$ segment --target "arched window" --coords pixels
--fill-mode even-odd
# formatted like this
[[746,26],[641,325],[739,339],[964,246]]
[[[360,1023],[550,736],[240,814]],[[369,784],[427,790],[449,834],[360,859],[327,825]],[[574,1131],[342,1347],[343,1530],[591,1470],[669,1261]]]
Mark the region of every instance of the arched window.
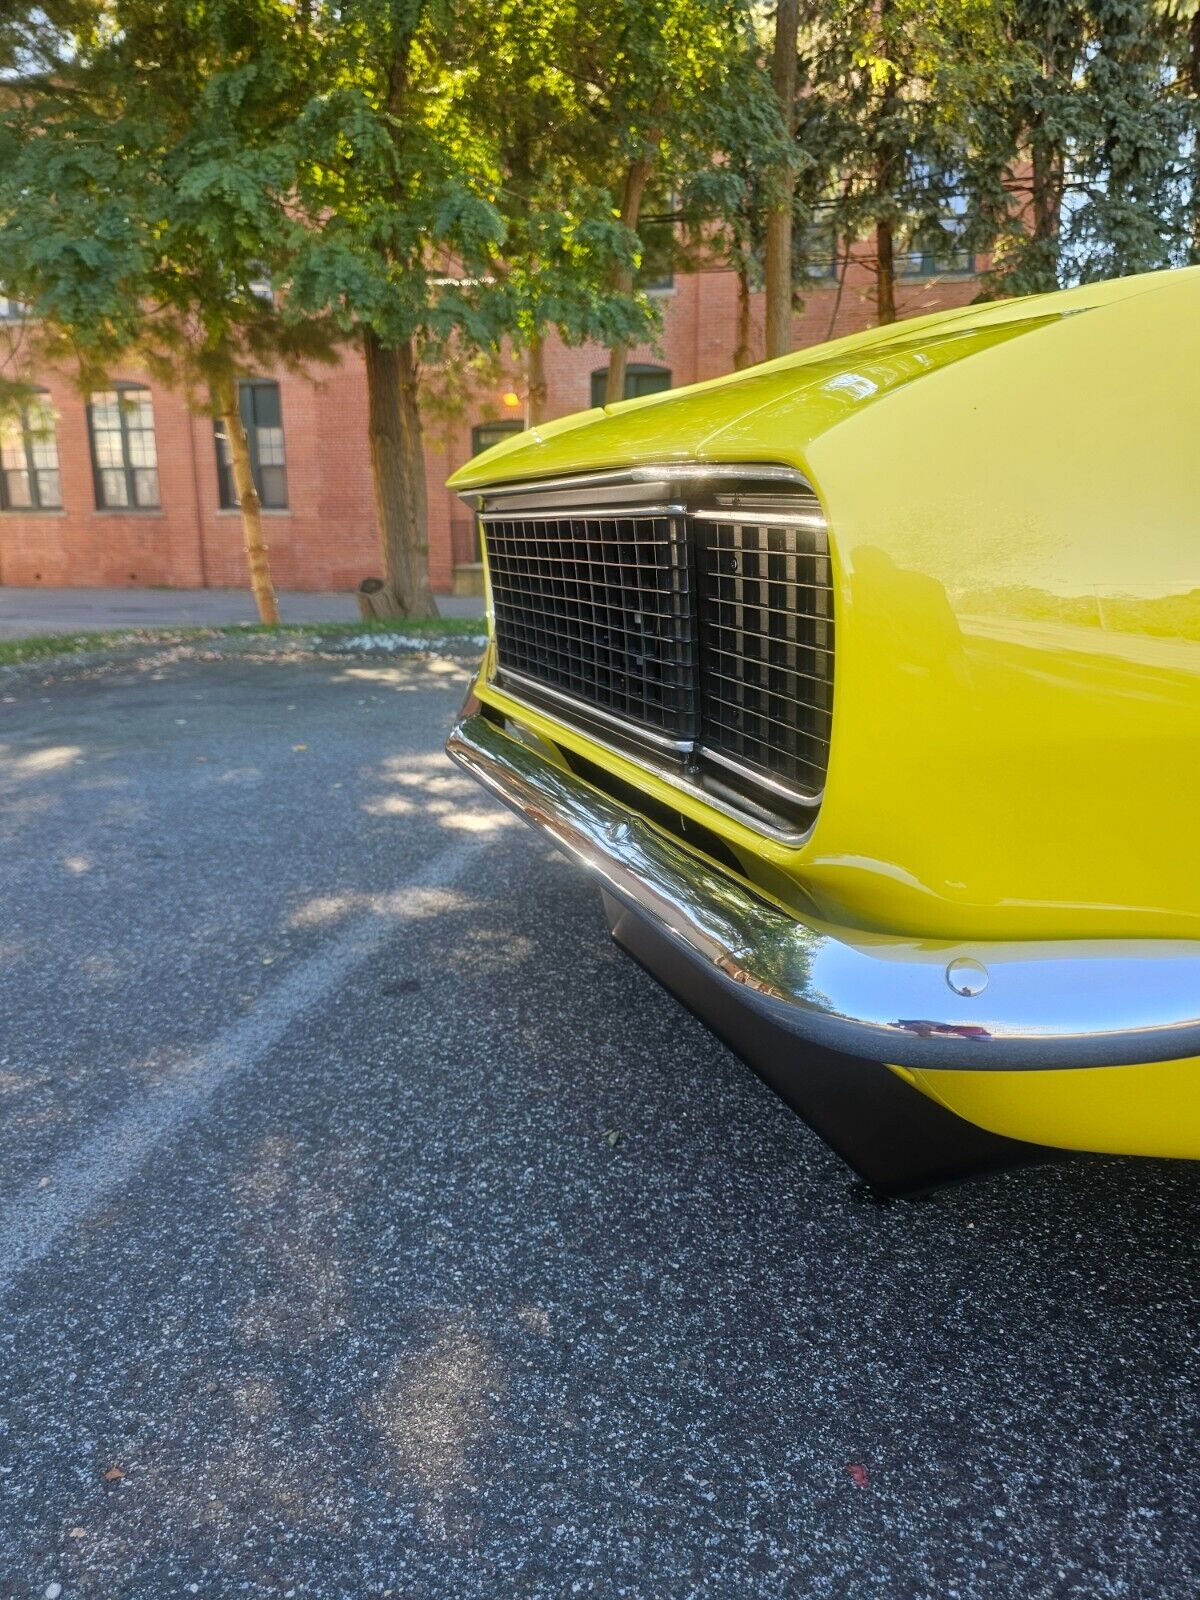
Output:
[[[641,363],[631,363],[627,366],[624,389],[624,399],[631,399],[667,390],[671,387],[671,369],[651,364]],[[607,367],[594,370],[591,376],[591,405],[598,408],[604,405],[608,371]]]

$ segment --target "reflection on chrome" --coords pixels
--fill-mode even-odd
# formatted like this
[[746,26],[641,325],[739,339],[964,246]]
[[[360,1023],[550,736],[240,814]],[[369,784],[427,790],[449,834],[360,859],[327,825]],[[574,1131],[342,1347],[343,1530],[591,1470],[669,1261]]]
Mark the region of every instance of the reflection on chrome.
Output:
[[[604,889],[740,992],[746,1006],[763,1011],[798,1037],[840,1052],[908,1067],[1009,1070],[1107,1066],[1180,1059],[1200,1054],[1200,940],[1074,940],[959,944],[865,934],[797,920],[747,887],[704,862],[641,819],[490,722],[469,702],[446,747],[454,760],[598,879]],[[946,966],[956,960],[983,964],[990,978],[982,992],[960,996],[946,983]]]

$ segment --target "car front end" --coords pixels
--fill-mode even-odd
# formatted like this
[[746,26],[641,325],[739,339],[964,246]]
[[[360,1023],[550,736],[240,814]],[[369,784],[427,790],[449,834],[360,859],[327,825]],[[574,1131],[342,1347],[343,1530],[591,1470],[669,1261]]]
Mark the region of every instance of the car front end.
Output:
[[1065,1148],[1200,1157],[1200,853],[1193,842],[1200,781],[1200,472],[1188,439],[1200,399],[1200,272],[1182,272],[933,317],[848,339],[709,384],[566,419],[487,451],[451,480],[479,514],[488,579],[490,644],[448,753],[598,880],[614,937],[763,1076],[880,1192],[904,1193]]

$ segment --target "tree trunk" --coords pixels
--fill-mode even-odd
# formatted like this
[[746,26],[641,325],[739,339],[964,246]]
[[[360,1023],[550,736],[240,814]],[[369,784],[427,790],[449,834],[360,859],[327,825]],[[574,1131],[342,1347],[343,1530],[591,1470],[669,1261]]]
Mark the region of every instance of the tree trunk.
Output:
[[[1058,285],[1056,242],[1060,231],[1063,192],[1064,156],[1058,136],[1049,130],[1044,109],[1039,107],[1030,132],[1030,150],[1032,237],[1036,244],[1045,247],[1036,250],[1037,281],[1029,286],[1040,290],[1054,290]],[[1041,76],[1047,86],[1054,84],[1059,70],[1053,20],[1048,16],[1043,41]]]
[[[773,179],[777,191],[766,217],[765,257],[765,340],[767,360],[787,354],[791,348],[793,295],[792,258],[792,219],[794,195],[794,175],[790,161],[778,168]],[[797,44],[800,0],[778,0],[772,63],[772,81],[789,142],[795,136],[796,116]]]
[[422,432],[418,403],[417,361],[411,340],[396,346],[383,345],[369,328],[363,334],[369,407],[368,426],[378,525],[384,566],[383,607],[389,615],[423,619],[437,615],[428,575],[427,504]]
[[279,624],[280,618],[270,570],[268,549],[264,536],[260,498],[254,480],[248,441],[239,406],[236,382],[232,378],[223,383],[217,399],[228,445],[235,490],[238,498],[251,585],[260,620],[265,624]]
[[736,345],[733,357],[734,370],[742,370],[753,363],[753,353],[751,347],[751,290],[748,270],[744,266],[737,271]]
[[892,224],[887,221],[880,221],[876,228],[876,283],[877,321],[881,326],[896,321],[894,239]]
[[[633,231],[637,230],[644,192],[653,168],[654,155],[646,155],[633,162],[627,170],[623,192],[620,219],[624,226]],[[612,404],[624,398],[625,382],[628,363],[628,345],[623,341],[610,346],[605,398],[605,405]],[[621,265],[615,276],[615,287],[618,292],[627,295],[633,293],[634,273],[631,267]],[[657,145],[657,135],[650,142]]]
[[527,353],[526,371],[527,379],[527,425],[533,428],[548,419],[548,388],[545,370],[545,353],[543,337],[539,334],[530,341]]

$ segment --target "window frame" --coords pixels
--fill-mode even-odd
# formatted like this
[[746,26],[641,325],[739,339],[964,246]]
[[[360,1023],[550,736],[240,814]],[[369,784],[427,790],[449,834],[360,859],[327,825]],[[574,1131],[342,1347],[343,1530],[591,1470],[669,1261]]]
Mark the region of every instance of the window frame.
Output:
[[[162,510],[161,480],[157,450],[157,420],[154,413],[152,390],[148,384],[131,381],[118,381],[103,389],[91,391],[87,406],[88,429],[92,463],[95,506],[98,512],[133,515],[158,513]],[[96,397],[111,393],[117,396],[122,461],[120,466],[101,465],[97,448]],[[130,429],[124,396],[143,393],[150,402],[150,429]],[[132,462],[130,444],[131,434],[148,432],[154,443],[154,462],[152,468]],[[124,504],[109,505],[103,483],[103,472],[123,471],[127,498]],[[153,470],[155,482],[155,500],[144,502],[138,498],[136,473]],[[105,428],[100,432],[113,433],[113,429]]]
[[[283,420],[281,387],[277,379],[265,378],[238,379],[238,402],[249,450],[252,474],[262,510],[282,513],[290,510],[290,488],[288,474],[286,436]],[[274,425],[260,424],[254,411],[255,392],[268,390],[275,391],[282,461],[266,463],[281,473],[283,486],[282,499],[268,499],[264,492],[262,452],[258,429]],[[231,460],[222,460],[222,445],[228,450],[223,420],[217,416],[213,420],[219,506],[224,511],[237,511],[239,507]]]
[[[626,368],[624,400],[642,398],[648,395],[665,392],[672,387],[673,374],[671,368],[655,363],[636,362],[628,363]],[[590,396],[593,409],[602,407],[605,403],[604,395],[609,367],[594,369],[590,375]],[[666,382],[638,391],[630,392],[631,379],[652,376],[665,375]]]
[[[61,460],[59,455],[57,417],[49,403],[49,390],[39,389],[34,391],[32,399],[21,406],[19,416],[20,435],[25,461],[24,471],[31,503],[25,506],[12,504],[8,481],[9,472],[21,472],[21,468],[5,467],[0,460],[0,511],[13,514],[58,513],[64,510],[62,495]],[[34,456],[35,430],[30,421],[30,411],[33,404],[40,405],[50,419],[50,429],[54,450],[54,463],[53,467],[37,466]],[[58,500],[50,504],[43,499],[39,475],[43,472],[53,472],[58,480]]]

